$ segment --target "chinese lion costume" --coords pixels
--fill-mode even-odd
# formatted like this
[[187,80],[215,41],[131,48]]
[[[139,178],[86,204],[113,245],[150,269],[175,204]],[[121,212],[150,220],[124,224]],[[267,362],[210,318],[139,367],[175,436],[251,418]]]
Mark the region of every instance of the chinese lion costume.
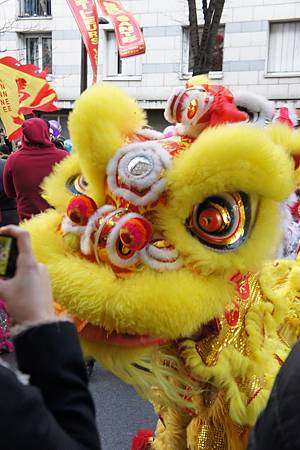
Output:
[[58,311],[66,310],[74,317],[85,353],[94,357],[124,381],[133,385],[139,394],[153,403],[158,416],[157,430],[152,438],[146,433],[135,440],[134,449],[181,450],[239,450],[245,448],[249,429],[266,403],[275,375],[299,334],[299,266],[296,260],[265,263],[274,253],[281,238],[280,221],[280,204],[296,187],[296,178],[292,154],[300,151],[299,132],[281,125],[269,126],[263,129],[247,123],[246,109],[238,110],[230,92],[223,87],[192,82],[174,93],[167,106],[167,116],[172,123],[181,123],[181,129],[169,138],[143,129],[145,122],[144,114],[132,99],[110,86],[95,86],[86,91],[77,101],[68,123],[75,151],[55,168],[43,185],[45,199],[55,207],[27,222],[23,226],[30,231],[36,257],[47,266],[51,276]]

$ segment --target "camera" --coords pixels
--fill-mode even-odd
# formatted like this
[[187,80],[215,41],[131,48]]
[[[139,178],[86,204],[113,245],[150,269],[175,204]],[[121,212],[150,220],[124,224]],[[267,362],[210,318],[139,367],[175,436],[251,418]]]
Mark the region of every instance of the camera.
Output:
[[5,278],[10,278],[14,276],[16,269],[16,262],[18,254],[18,249],[16,239],[10,236],[0,235],[0,277]]

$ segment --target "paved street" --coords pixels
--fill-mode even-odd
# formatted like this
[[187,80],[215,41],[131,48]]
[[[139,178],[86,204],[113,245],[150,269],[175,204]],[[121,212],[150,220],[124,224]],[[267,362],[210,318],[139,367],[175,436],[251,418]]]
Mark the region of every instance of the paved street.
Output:
[[136,432],[142,428],[149,428],[154,429],[156,420],[152,406],[147,402],[140,399],[131,387],[123,383],[109,372],[102,368],[96,365],[93,372],[90,382],[90,387],[96,404],[97,412],[97,423],[101,438],[102,450],[130,450],[131,441]]
[[[97,424],[101,439],[102,450],[130,450],[131,443],[132,439],[138,430],[144,428],[154,429],[156,421],[152,406],[147,402],[140,399],[135,392],[133,388],[123,383],[109,372],[96,364],[93,371],[90,381],[90,388],[92,392],[96,406],[97,414]],[[15,367],[14,354],[0,356]]]

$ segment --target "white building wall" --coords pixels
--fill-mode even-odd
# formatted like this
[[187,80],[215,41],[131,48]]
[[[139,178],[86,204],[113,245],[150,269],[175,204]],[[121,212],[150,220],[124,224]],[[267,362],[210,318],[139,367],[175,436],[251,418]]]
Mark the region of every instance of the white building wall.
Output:
[[[289,0],[226,0],[222,21],[225,25],[223,72],[218,74],[216,82],[221,83],[233,89],[247,89],[278,101],[292,100],[298,108],[300,106],[300,74],[291,74],[287,76],[269,76],[266,72],[266,62],[268,53],[269,27],[270,21],[300,19],[300,1]],[[162,109],[173,87],[185,83],[186,77],[182,77],[182,28],[188,25],[187,0],[122,0],[123,5],[135,15],[143,29],[147,48],[146,54],[138,57],[142,73],[136,76],[124,76],[106,77],[107,61],[105,31],[112,29],[110,25],[100,25],[101,30],[99,52],[99,73],[98,80],[113,83],[123,88],[131,95],[135,97],[148,109]],[[38,33],[47,31],[52,32],[53,64],[52,82],[57,90],[63,108],[70,108],[79,94],[80,78],[80,38],[77,26],[65,0],[52,0],[52,18],[28,18],[18,19],[18,0],[7,0],[0,10],[0,31],[8,24],[9,28],[0,34],[0,56],[12,55],[19,59],[22,54],[22,43],[18,37],[20,32]],[[201,24],[201,12],[199,8],[199,21]]]

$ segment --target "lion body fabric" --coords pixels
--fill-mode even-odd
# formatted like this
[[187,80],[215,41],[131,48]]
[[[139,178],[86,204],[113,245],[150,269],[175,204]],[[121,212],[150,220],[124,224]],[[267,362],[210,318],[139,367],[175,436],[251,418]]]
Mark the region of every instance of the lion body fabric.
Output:
[[[44,196],[54,208],[22,224],[30,232],[36,258],[48,266],[58,311],[66,311],[74,317],[85,354],[93,356],[121,379],[132,385],[142,397],[152,402],[159,418],[155,435],[146,448],[160,450],[241,450],[245,448],[250,428],[265,405],[277,372],[299,334],[299,261],[265,262],[272,259],[281,238],[280,221],[280,204],[296,187],[296,178],[291,154],[300,151],[299,132],[278,126],[260,129],[244,124],[223,124],[205,129],[199,136],[177,135],[167,139],[141,130],[145,123],[144,115],[135,102],[111,86],[94,86],[79,98],[70,117],[69,128],[75,152],[59,164],[43,184]],[[238,115],[230,102],[230,115],[236,119]]]

